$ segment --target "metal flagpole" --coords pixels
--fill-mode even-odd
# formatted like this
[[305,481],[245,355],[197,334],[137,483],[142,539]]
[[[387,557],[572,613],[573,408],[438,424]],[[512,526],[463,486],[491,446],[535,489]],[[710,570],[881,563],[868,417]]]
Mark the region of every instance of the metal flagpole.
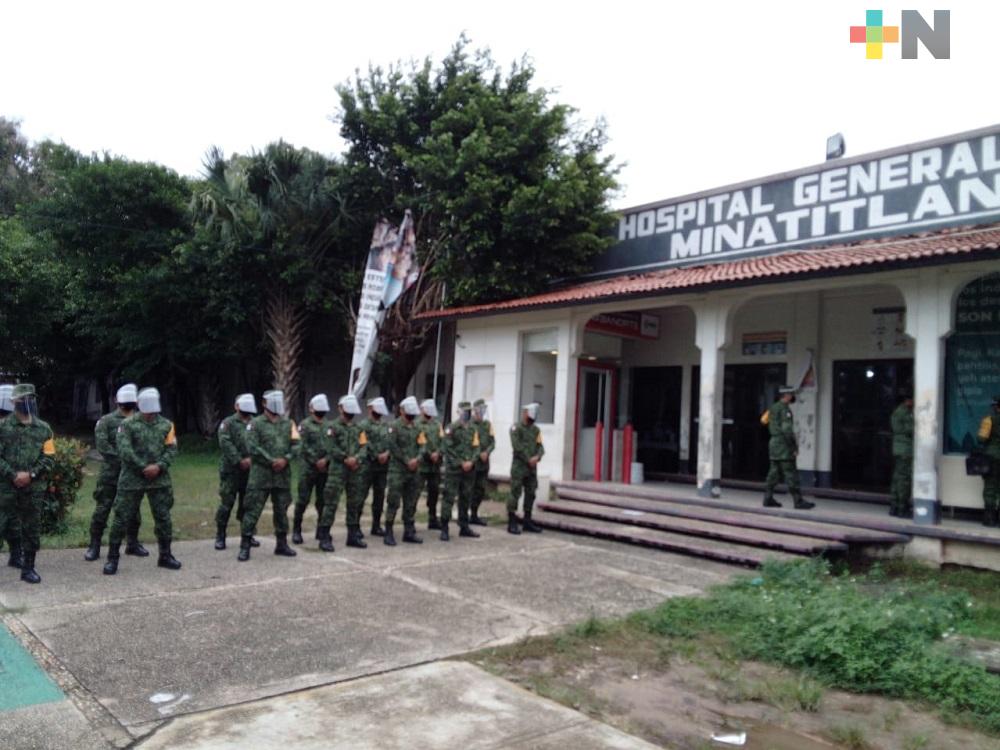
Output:
[[[439,321],[438,326],[434,369],[432,391],[432,399],[436,402],[438,383],[438,377],[440,358],[442,331],[443,322]],[[442,283],[442,308],[443,310],[446,291],[446,284]]]

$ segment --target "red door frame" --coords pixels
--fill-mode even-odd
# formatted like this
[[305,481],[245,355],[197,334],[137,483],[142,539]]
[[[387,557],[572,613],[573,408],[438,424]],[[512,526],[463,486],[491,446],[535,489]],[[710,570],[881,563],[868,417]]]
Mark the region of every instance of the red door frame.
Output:
[[599,369],[611,372],[612,380],[611,384],[610,425],[604,425],[609,432],[608,462],[610,479],[613,475],[614,461],[613,455],[614,445],[614,427],[617,415],[618,387],[619,367],[615,364],[589,360],[578,360],[575,407],[572,474],[573,479],[577,479],[577,454],[580,416],[579,412],[581,392],[581,369],[586,368]]

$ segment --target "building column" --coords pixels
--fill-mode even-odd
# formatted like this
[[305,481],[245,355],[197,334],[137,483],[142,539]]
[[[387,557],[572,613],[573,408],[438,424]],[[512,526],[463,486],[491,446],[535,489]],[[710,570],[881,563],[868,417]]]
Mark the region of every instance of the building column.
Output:
[[721,493],[720,487],[722,442],[722,422],[725,349],[731,336],[729,321],[731,312],[739,303],[734,300],[710,300],[692,306],[696,318],[695,342],[700,351],[700,381],[698,437],[697,476],[698,493],[703,496],[718,497]]

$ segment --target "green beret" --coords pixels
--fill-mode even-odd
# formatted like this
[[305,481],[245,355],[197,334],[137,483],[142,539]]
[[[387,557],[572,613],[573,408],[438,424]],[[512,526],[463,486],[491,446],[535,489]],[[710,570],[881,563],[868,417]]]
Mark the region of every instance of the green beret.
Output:
[[36,394],[34,385],[25,383],[15,385],[11,396],[12,400],[15,400],[29,396],[33,396]]

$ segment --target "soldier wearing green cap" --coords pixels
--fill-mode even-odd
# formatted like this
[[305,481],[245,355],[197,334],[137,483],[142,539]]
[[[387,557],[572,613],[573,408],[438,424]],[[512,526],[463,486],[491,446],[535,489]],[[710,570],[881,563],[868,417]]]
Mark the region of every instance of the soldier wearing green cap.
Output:
[[479,451],[475,461],[475,474],[470,505],[471,515],[469,524],[487,526],[487,521],[479,516],[479,508],[485,496],[490,466],[490,457],[496,445],[495,434],[492,423],[487,417],[487,406],[485,400],[480,398],[473,403],[472,422],[474,428],[478,434],[479,444]]
[[[53,433],[48,424],[39,419],[34,385],[18,384],[13,387],[11,397],[14,412],[0,421],[0,537],[6,537],[11,545],[12,559],[19,550],[21,558],[21,580],[32,584],[41,582],[41,578],[35,570],[35,558],[40,545],[40,515],[48,478],[56,452]],[[14,539],[11,530],[20,525],[19,539]]]
[[522,406],[521,420],[511,427],[512,460],[510,493],[507,504],[508,518],[508,533],[520,535],[522,528],[516,513],[522,490],[524,495],[523,508],[523,531],[539,534],[543,529],[532,521],[533,507],[538,484],[537,475],[537,466],[544,454],[544,449],[541,432],[535,423],[540,410],[540,404],[533,402]]
[[475,476],[475,464],[480,448],[479,433],[472,423],[472,404],[466,400],[458,404],[458,418],[446,428],[443,446],[445,465],[440,521],[441,525],[440,537],[441,541],[449,541],[449,525],[456,496],[458,501],[460,537],[480,537],[469,527],[469,509]]
[[1000,394],[993,397],[991,413],[982,419],[978,433],[978,437],[983,446],[983,451],[990,460],[990,472],[983,477],[984,483],[983,493],[984,509],[983,525],[993,527],[1000,525]]
[[814,507],[813,503],[802,499],[796,461],[798,449],[797,437],[794,428],[794,419],[790,406],[795,400],[796,387],[784,386],[779,389],[779,399],[761,415],[760,422],[769,430],[769,454],[770,466],[766,481],[765,497],[763,503],[764,507],[782,507],[773,497],[774,491],[779,482],[783,480],[794,500],[794,507],[798,509],[810,509]]

